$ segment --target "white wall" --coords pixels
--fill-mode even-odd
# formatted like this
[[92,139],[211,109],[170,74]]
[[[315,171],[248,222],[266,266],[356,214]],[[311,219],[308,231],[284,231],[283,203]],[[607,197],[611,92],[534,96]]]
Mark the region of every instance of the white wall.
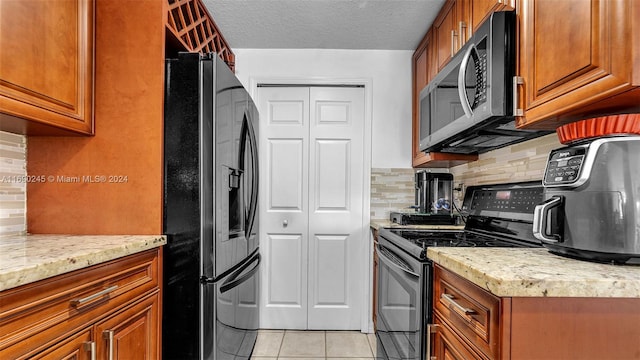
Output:
[[332,83],[336,80],[367,79],[372,91],[372,145],[371,168],[411,168],[411,58],[414,51],[358,50],[291,49],[233,49],[236,56],[235,70],[237,76],[251,94],[255,89],[250,88],[252,79],[269,79],[306,78],[316,82],[324,80]]

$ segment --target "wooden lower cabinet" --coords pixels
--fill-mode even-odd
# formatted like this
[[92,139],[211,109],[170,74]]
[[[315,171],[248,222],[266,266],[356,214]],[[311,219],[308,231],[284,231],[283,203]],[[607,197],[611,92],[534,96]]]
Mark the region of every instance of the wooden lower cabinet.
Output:
[[42,352],[31,358],[35,360],[55,360],[59,359],[72,360],[90,360],[96,358],[91,356],[96,350],[96,345],[93,339],[93,332],[89,329],[69,337],[61,343],[51,347],[51,348]]
[[434,349],[434,357],[437,359],[464,360],[479,359],[483,358],[473,351],[471,347],[464,342],[438,315],[435,318],[436,331],[433,335],[432,345]]
[[608,359],[640,359],[640,298],[589,298],[507,297],[497,297],[467,280],[437,265],[435,265],[433,285],[435,334],[430,334],[431,350],[426,359],[511,359],[516,360],[561,359],[565,360]]
[[[95,332],[99,338],[96,342],[98,358],[105,359],[125,359],[130,360],[159,359],[157,341],[159,337],[159,325],[158,321],[159,305],[158,293],[151,296],[96,325]],[[156,339],[150,342],[149,339]]]
[[161,308],[161,285],[162,248],[156,248],[108,262],[0,292],[0,359],[156,359],[160,358],[161,334],[160,316]]

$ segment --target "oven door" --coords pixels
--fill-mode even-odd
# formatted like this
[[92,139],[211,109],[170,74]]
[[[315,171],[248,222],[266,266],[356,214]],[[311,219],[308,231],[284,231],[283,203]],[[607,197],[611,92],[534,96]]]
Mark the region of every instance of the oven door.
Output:
[[409,255],[380,235],[379,242],[376,246],[379,259],[378,270],[377,329],[376,328],[377,348],[376,359],[407,359],[418,360],[423,359],[424,347],[423,340],[424,313],[423,308],[425,303],[424,282],[424,264]]

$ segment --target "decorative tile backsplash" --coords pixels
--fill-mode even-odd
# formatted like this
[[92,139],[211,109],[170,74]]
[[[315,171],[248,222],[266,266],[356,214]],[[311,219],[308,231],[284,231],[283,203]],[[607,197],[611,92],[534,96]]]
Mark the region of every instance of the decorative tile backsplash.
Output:
[[409,207],[415,203],[414,192],[414,169],[410,168],[406,169],[402,168],[371,168],[371,202],[370,206],[371,214],[371,219],[380,220],[384,220],[389,219],[390,212]]
[[548,156],[551,150],[562,146],[558,140],[557,135],[553,133],[542,137],[485,153],[480,155],[477,161],[457,166],[450,169],[456,183],[462,183],[466,186],[482,184],[527,181],[542,179]]
[[0,236],[7,235],[26,235],[26,137],[24,136],[0,131]]
[[[562,146],[559,142],[556,133],[485,153],[480,155],[477,161],[457,166],[449,169],[454,176],[454,188],[463,183],[464,188],[473,185],[542,180],[548,154],[551,150]],[[371,173],[371,219],[388,219],[390,211],[400,210],[414,204],[414,169],[388,168],[372,168]],[[462,201],[463,192],[454,191],[454,198],[459,205]]]
[[[482,154],[480,154],[477,161],[453,167],[449,170],[454,176],[454,183],[456,187],[461,183],[465,186],[488,184],[539,180],[542,180],[548,156],[551,150],[562,146],[555,133],[545,136]],[[454,192],[454,196],[460,203],[462,200],[462,193]]]

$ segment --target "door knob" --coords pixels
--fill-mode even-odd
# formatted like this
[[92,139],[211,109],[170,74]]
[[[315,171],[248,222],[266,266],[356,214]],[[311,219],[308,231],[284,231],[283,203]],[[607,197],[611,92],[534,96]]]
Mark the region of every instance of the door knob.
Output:
[[287,227],[288,225],[288,220],[283,220],[283,225],[282,223],[283,227]]

